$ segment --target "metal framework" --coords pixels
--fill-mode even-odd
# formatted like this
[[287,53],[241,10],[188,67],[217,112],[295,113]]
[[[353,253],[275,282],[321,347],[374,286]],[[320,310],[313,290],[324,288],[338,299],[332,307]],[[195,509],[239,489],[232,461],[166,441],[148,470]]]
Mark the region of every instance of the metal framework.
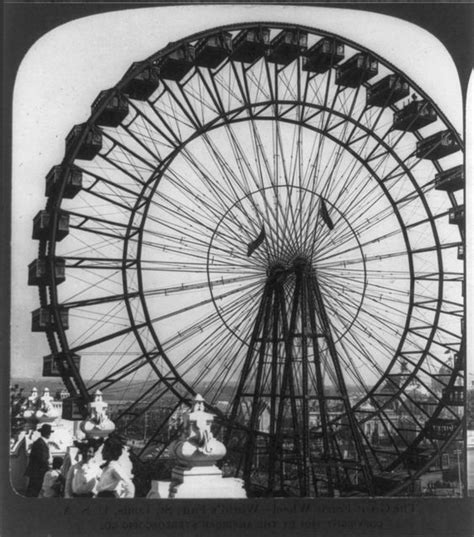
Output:
[[33,313],[33,330],[45,332],[52,350],[47,364],[54,363],[79,411],[97,388],[126,401],[117,422],[125,431],[150,409],[169,409],[140,454],[155,446],[163,454],[176,412],[199,389],[218,415],[229,450],[229,461],[253,494],[333,495],[406,493],[426,469],[441,464],[440,454],[462,433],[464,279],[463,142],[440,110],[416,84],[377,54],[341,37],[303,26],[263,23],[235,25],[190,36],[133,65],[115,86],[97,96],[89,121],[73,128],[66,141],[65,159],[47,175],[46,208],[35,217],[33,237],[39,240],[39,256],[30,266],[30,284],[39,287],[40,308]]

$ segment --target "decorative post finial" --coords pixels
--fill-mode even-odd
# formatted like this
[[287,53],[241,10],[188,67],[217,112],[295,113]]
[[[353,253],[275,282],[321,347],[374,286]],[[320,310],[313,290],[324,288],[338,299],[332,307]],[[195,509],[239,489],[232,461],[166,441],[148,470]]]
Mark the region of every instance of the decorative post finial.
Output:
[[88,404],[89,414],[88,416],[80,425],[81,430],[85,433],[87,437],[97,438],[109,436],[115,429],[115,425],[111,419],[107,416],[108,403],[103,400],[103,394],[99,389],[94,394],[94,401]]
[[242,481],[234,478],[223,478],[222,471],[214,464],[226,455],[226,447],[214,437],[211,428],[214,419],[214,415],[206,411],[204,398],[198,393],[194,399],[191,409],[186,412],[183,417],[183,431],[181,439],[173,443],[170,449],[170,454],[176,459],[177,463],[172,472],[172,478],[169,488],[169,498],[242,498],[246,497]]

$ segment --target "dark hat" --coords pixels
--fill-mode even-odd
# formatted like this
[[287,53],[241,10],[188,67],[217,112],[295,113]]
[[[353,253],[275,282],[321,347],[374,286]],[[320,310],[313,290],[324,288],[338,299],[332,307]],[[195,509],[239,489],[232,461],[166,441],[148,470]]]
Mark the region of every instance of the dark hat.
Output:
[[50,424],[44,424],[38,429],[39,431],[39,432],[43,434],[44,433],[49,434],[52,432],[52,428]]

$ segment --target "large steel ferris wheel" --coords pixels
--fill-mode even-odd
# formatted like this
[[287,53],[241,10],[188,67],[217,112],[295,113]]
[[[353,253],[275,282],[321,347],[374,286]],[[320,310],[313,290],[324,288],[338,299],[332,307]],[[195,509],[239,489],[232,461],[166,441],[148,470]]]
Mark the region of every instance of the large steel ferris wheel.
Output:
[[45,373],[61,375],[73,401],[84,404],[98,387],[109,394],[115,389],[126,402],[117,423],[124,431],[149,409],[167,407],[166,415],[147,443],[165,449],[174,412],[199,390],[218,415],[232,466],[255,493],[333,496],[337,494],[394,494],[407,489],[462,432],[464,391],[463,288],[464,217],[462,140],[439,109],[419,87],[381,57],[339,36],[301,26],[256,22],[211,30],[172,44],[144,61],[133,64],[116,86],[98,95],[88,122],[74,127],[67,138],[64,160],[46,176],[47,207],[35,217],[33,236],[39,240],[39,256],[30,266],[29,284],[39,286],[40,308],[33,313],[33,330],[46,332],[52,354],[45,358]]

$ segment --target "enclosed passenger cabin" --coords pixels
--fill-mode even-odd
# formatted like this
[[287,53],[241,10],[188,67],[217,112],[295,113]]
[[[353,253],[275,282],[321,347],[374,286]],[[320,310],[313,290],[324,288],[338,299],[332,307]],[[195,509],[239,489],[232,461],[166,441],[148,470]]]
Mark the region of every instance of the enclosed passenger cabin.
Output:
[[335,83],[340,86],[356,88],[374,76],[378,74],[378,61],[367,53],[360,52],[350,58],[343,64],[336,68],[336,72]]
[[62,419],[74,421],[81,420],[86,417],[87,413],[87,405],[80,399],[71,397],[63,400],[62,403]]
[[452,386],[452,387],[443,389],[443,399],[446,404],[454,406],[464,406],[464,386]]
[[392,129],[413,132],[434,122],[437,120],[437,113],[431,104],[424,100],[419,100],[415,99],[401,109],[395,112],[393,122]]
[[[33,218],[33,231],[32,238],[36,240],[49,239],[51,228],[52,217],[46,210],[42,210]],[[64,213],[60,213],[57,220],[56,241],[61,241],[69,232],[69,215]]]
[[464,175],[463,166],[459,165],[450,169],[442,171],[435,175],[435,189],[450,192],[454,192],[463,188],[464,186]]
[[232,34],[228,32],[221,32],[221,33],[206,37],[200,40],[197,44],[195,50],[195,62],[198,66],[210,68],[216,68],[232,53]]
[[[155,91],[159,85],[159,69],[154,65],[148,64],[122,86],[122,91],[128,95],[132,99],[140,101],[147,100]],[[124,76],[127,78],[127,74],[135,70],[140,63],[135,62]]]
[[82,172],[77,167],[73,166],[64,167],[60,165],[55,165],[46,176],[46,186],[45,195],[48,197],[59,193],[63,184],[64,186],[62,194],[64,198],[71,199],[75,197],[82,187]]
[[128,114],[129,106],[126,96],[115,89],[109,89],[99,93],[92,105],[91,109],[93,114],[98,113],[95,121],[98,125],[110,127],[118,127]]
[[247,63],[252,63],[264,56],[269,45],[270,37],[270,31],[268,28],[260,27],[256,27],[241,31],[233,40],[231,58],[235,61]]
[[456,429],[459,424],[458,420],[441,418],[437,418],[429,422],[427,426],[426,433],[427,438],[434,440],[445,440],[449,439],[456,430]]
[[452,224],[459,225],[463,225],[464,221],[464,205],[458,205],[460,206],[452,207],[449,211],[449,223]]
[[195,54],[195,47],[187,42],[175,50],[169,53],[161,59],[159,65],[161,79],[177,81],[181,80],[192,68],[194,66]]
[[321,74],[325,72],[340,62],[344,57],[344,44],[332,38],[323,38],[307,50],[302,68],[305,71]]
[[[35,259],[28,267],[28,285],[32,286],[37,285],[48,285],[52,283],[51,266],[50,260],[46,257]],[[57,285],[65,281],[65,261],[63,258],[55,257],[53,261],[54,279],[56,285]]]
[[391,105],[408,95],[410,90],[409,85],[403,78],[395,74],[391,74],[383,78],[379,81],[367,88],[367,105],[382,107],[386,107]]
[[[87,124],[81,124],[73,127],[66,138],[66,153],[70,153],[77,149],[77,152],[75,158],[85,160],[91,160],[98,154],[102,147],[102,134],[99,128],[95,127],[88,127]],[[85,130],[86,132],[84,139],[80,141]]]
[[416,151],[416,157],[431,160],[436,160],[457,152],[460,148],[460,147],[452,131],[448,130],[444,130],[429,136],[428,137],[417,142]]
[[[56,329],[55,316],[50,308],[40,308],[32,312],[32,332],[43,332],[49,329]],[[68,318],[68,309],[60,309],[60,320],[62,328],[65,330],[69,329]]]
[[[42,377],[61,377],[61,369],[62,367],[63,374],[67,376],[72,376],[72,370],[67,358],[67,353],[58,353],[43,357],[43,368]],[[81,358],[79,355],[70,353],[70,358],[79,372],[80,369],[80,364]]]
[[297,58],[307,50],[308,33],[300,30],[283,30],[272,39],[270,43],[270,47],[268,52],[267,59],[270,63],[275,63],[286,66]]

